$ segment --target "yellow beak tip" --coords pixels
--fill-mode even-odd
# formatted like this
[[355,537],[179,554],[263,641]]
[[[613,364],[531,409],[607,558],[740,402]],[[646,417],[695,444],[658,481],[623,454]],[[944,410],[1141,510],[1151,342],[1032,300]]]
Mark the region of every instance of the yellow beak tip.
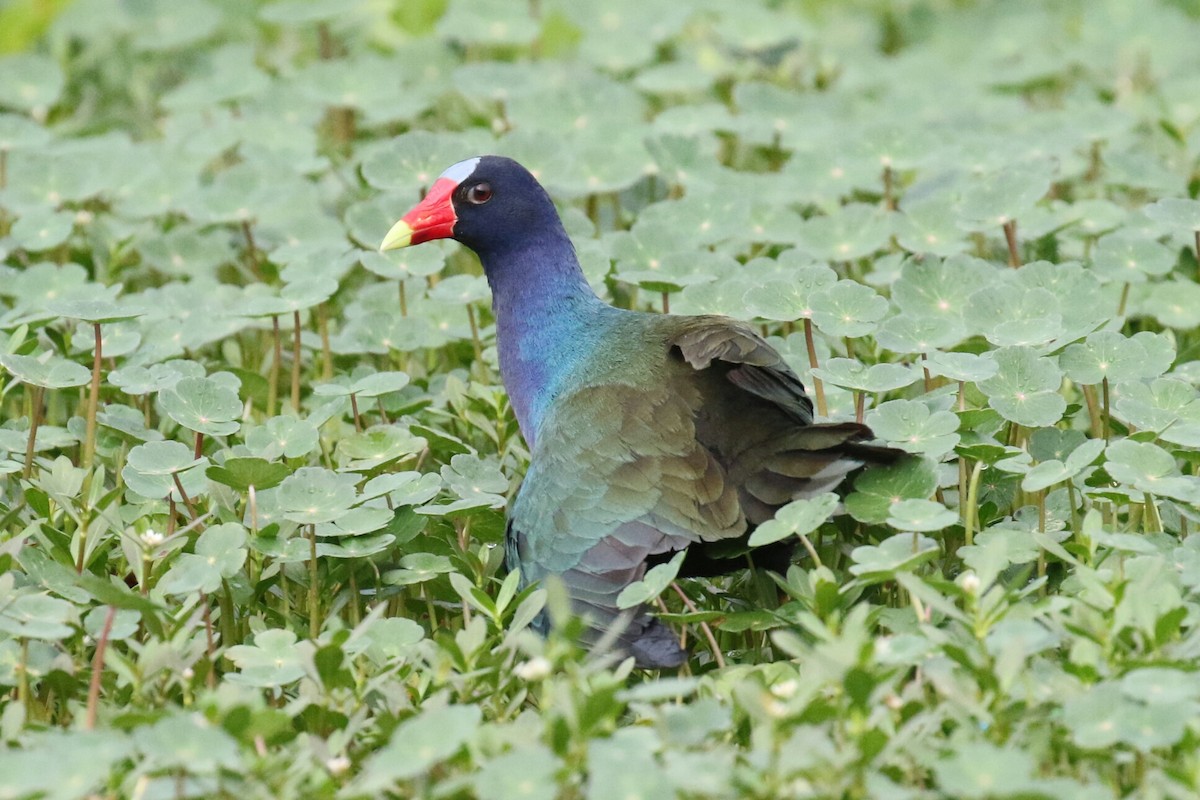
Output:
[[406,247],[410,245],[413,231],[409,224],[402,220],[400,220],[391,228],[385,236],[379,248],[380,252]]

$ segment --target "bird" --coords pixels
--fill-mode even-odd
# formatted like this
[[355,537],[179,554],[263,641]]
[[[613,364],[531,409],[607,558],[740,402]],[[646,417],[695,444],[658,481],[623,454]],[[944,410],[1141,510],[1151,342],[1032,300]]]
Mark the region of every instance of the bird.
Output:
[[[506,515],[505,560],[509,570],[519,570],[522,587],[557,576],[565,587],[574,612],[585,619],[584,645],[609,648],[644,669],[679,668],[688,658],[672,629],[643,606],[621,610],[617,596],[654,566],[685,550],[679,576],[715,576],[746,567],[749,534],[787,503],[834,489],[860,466],[893,462],[901,452],[875,443],[867,425],[849,422],[814,423],[813,406],[799,377],[768,342],[746,323],[717,315],[689,316],[620,309],[599,298],[588,283],[552,198],[530,171],[507,156],[483,155],[454,163],[434,181],[421,201],[390,228],[380,246],[381,252],[449,237],[475,252],[491,288],[500,374],[531,461]],[[755,565],[785,572],[792,553],[792,543],[780,542],[750,553]],[[542,617],[535,625],[545,634],[549,623]]]

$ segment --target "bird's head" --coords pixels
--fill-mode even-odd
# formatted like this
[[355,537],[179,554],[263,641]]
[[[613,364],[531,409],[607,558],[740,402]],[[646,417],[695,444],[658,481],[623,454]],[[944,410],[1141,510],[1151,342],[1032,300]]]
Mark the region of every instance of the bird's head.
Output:
[[380,246],[381,252],[435,239],[452,238],[481,254],[504,248],[525,233],[538,231],[539,227],[548,223],[557,225],[557,213],[548,195],[531,173],[517,162],[505,157],[490,155],[465,160],[452,165],[439,176],[423,199],[391,228]]

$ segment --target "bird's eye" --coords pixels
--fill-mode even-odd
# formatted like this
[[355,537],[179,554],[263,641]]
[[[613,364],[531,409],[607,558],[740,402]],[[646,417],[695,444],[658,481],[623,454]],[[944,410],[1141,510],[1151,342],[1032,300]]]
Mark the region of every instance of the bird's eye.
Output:
[[489,201],[493,195],[493,190],[488,182],[473,185],[467,191],[466,198],[471,204],[481,205]]

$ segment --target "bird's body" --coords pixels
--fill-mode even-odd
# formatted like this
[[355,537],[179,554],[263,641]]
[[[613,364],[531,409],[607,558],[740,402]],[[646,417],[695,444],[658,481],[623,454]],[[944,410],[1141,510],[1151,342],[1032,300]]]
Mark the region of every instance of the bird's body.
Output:
[[[866,444],[871,431],[854,423],[813,425],[812,406],[800,381],[777,353],[746,324],[718,316],[683,317],[622,310],[606,304],[590,289],[550,198],[526,170],[508,159],[487,156],[453,166],[441,180],[450,181],[397,224],[387,240],[422,241],[421,231],[439,224],[478,253],[492,289],[501,374],[531,456],[529,469],[508,514],[507,561],[526,584],[553,575],[560,576],[578,612],[588,617],[591,643],[610,633],[618,648],[649,668],[678,666],[685,656],[669,629],[640,608],[619,611],[616,598],[625,587],[642,578],[649,565],[687,547],[684,574],[714,574],[746,565],[731,546],[790,500],[831,490],[863,463],[890,459],[895,452]],[[419,211],[443,209],[449,205],[452,222]]]

